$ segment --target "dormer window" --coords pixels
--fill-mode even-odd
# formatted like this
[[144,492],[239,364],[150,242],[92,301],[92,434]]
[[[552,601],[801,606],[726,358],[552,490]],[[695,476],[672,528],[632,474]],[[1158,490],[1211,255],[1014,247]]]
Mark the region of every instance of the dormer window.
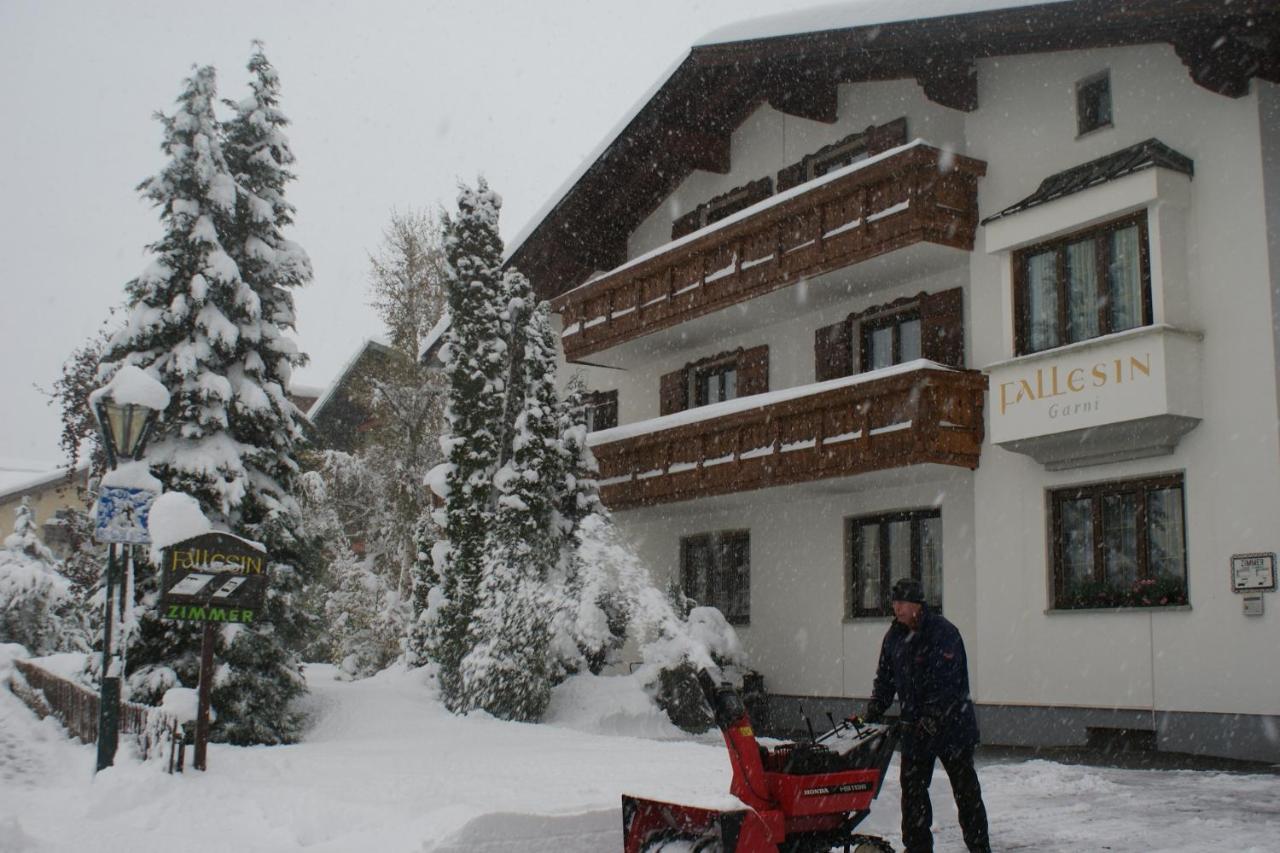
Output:
[[1109,72],[1104,71],[1079,81],[1076,86],[1078,136],[1082,136],[1093,131],[1112,126],[1112,105]]
[[1028,354],[1152,323],[1146,212],[1016,252],[1014,257],[1018,355]]

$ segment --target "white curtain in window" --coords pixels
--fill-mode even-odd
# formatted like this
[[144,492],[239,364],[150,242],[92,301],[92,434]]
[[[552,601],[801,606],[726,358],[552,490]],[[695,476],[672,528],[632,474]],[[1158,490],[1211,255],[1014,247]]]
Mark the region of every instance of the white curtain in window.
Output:
[[1149,544],[1149,576],[1153,578],[1170,577],[1181,579],[1185,577],[1184,527],[1182,491],[1179,487],[1152,491],[1148,494],[1147,521]]
[[1140,250],[1138,227],[1134,225],[1115,232],[1111,235],[1110,258],[1108,274],[1109,280],[1111,321],[1112,331],[1121,331],[1142,325],[1142,307]]
[[926,600],[932,606],[940,609],[942,605],[942,525],[940,517],[925,517],[919,521],[920,543],[921,580]]
[[874,610],[881,607],[880,594],[880,570],[881,566],[879,524],[867,524],[860,527],[859,542],[859,559],[860,599],[858,605],[863,610]]
[[1066,256],[1068,291],[1068,319],[1067,342],[1074,342],[1096,337],[1100,334],[1099,321],[1099,298],[1097,274],[1097,254],[1096,243],[1092,239],[1066,246]]
[[1028,351],[1038,351],[1059,345],[1056,252],[1047,252],[1031,256],[1027,261],[1027,278],[1026,298]]

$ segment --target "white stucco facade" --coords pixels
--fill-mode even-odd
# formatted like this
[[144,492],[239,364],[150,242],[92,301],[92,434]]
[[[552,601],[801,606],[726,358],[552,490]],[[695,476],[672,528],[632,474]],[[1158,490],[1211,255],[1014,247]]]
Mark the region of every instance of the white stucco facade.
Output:
[[[595,390],[617,390],[620,425],[659,415],[659,378],[693,360],[735,348],[768,345],[770,390],[814,383],[814,331],[852,313],[913,294],[963,288],[966,367],[987,371],[986,436],[977,470],[926,465],[623,511],[616,518],[660,583],[680,574],[680,538],[711,531],[750,530],[751,620],[739,632],[770,693],[835,700],[868,697],[886,618],[848,618],[847,519],[902,510],[938,508],[943,528],[943,610],[967,640],[974,700],[991,714],[1074,708],[1085,716],[1046,738],[1080,743],[1087,725],[1152,727],[1172,748],[1194,751],[1202,731],[1169,714],[1245,715],[1258,723],[1226,744],[1201,744],[1206,752],[1280,759],[1280,655],[1280,597],[1265,593],[1263,616],[1245,616],[1228,574],[1232,554],[1280,552],[1280,381],[1280,90],[1256,79],[1246,97],[1226,98],[1196,86],[1170,45],[1146,45],[979,60],[977,108],[969,113],[938,106],[910,79],[840,85],[838,121],[828,126],[761,106],[733,133],[729,174],[694,173],[631,234],[627,250],[632,258],[668,242],[673,219],[716,194],[777,171],[805,154],[862,128],[906,116],[909,137],[987,162],[987,174],[978,184],[981,215],[988,216],[1032,194],[1044,178],[1153,138],[1194,161],[1194,176],[1152,167],[1011,215],[979,228],[973,252],[912,246],[594,355],[593,366],[565,365]],[[1059,488],[1171,474],[1183,476],[1188,605],[1090,610],[1054,609],[1050,494]],[[1152,324],[1117,336],[1021,357],[1015,353],[1013,251],[1136,211],[1146,211]],[[1100,406],[1082,410],[1075,421],[1046,412],[1060,400],[1022,399],[1013,410],[1008,389],[1041,367],[1082,390],[1091,365],[1124,366],[1110,386],[1087,389]],[[1106,453],[1057,451],[1047,465],[1018,442],[1130,422],[1146,424]],[[1075,85],[1100,70],[1111,74],[1114,125],[1076,137]],[[1147,441],[1152,422],[1172,435]]]

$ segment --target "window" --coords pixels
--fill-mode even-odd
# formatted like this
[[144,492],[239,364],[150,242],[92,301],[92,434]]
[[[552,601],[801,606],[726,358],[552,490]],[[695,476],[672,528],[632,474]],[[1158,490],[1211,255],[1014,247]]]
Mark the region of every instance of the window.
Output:
[[1054,491],[1051,496],[1054,567],[1054,607],[1060,609],[1186,605],[1187,601],[1184,503],[1182,475],[1145,480],[1119,482]]
[[1112,105],[1109,72],[1105,71],[1080,81],[1076,85],[1076,100],[1078,135],[1083,135],[1092,131],[1112,126]]
[[688,397],[691,407],[699,407],[736,398],[738,394],[738,376],[737,361],[727,362],[695,369],[688,370],[689,384]]
[[603,392],[592,392],[584,396],[584,405],[587,430],[591,432],[613,428],[618,425],[618,390]]
[[769,391],[769,373],[768,344],[754,347],[723,352],[686,364],[680,369],[661,376],[659,384],[659,413],[664,415]]
[[864,371],[877,369],[917,359],[922,358],[921,318],[918,310],[908,310],[865,321],[861,325],[861,366]]
[[1146,215],[1142,213],[1017,252],[1014,256],[1018,354],[1027,354],[1152,323]]
[[709,606],[718,608],[729,623],[740,625],[749,623],[750,607],[750,540],[748,531],[729,531],[681,538],[681,581],[685,595],[701,606]]
[[941,611],[942,601],[942,532],[940,510],[918,510],[849,520],[848,551],[850,567],[848,614],[852,617],[887,616],[892,614],[890,595],[893,584],[900,578],[911,577],[921,582],[928,605]]

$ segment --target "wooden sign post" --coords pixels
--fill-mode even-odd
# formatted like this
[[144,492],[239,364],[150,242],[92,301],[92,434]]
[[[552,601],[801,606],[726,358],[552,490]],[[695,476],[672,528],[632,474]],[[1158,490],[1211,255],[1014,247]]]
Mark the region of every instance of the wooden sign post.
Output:
[[262,545],[227,533],[212,532],[185,540],[165,549],[159,614],[166,619],[203,622],[195,745],[193,765],[197,770],[206,770],[216,625],[220,623],[251,624],[261,619],[265,612],[267,553]]

